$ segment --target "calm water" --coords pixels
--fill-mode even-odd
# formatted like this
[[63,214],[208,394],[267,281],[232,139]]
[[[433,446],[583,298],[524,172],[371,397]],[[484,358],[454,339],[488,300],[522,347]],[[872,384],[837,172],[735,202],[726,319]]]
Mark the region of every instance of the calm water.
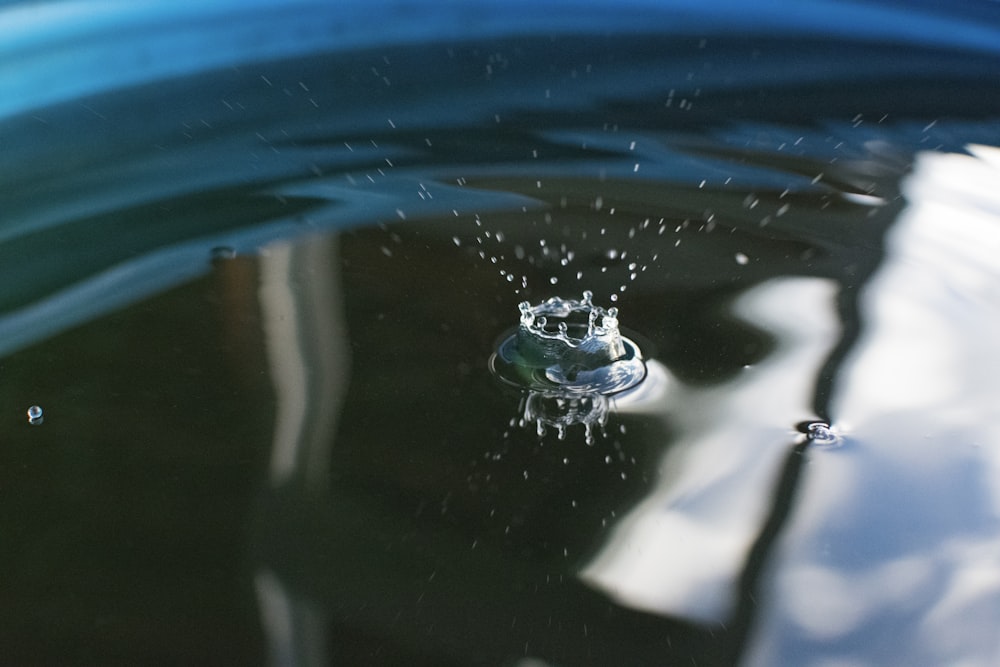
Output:
[[[731,3],[550,4],[322,3],[106,6],[96,2],[7,3],[0,11],[0,644],[10,664],[569,665],[997,665],[1000,652],[1000,360],[994,348],[1000,332],[1000,12],[995,4],[795,3],[764,2],[751,17]],[[643,383],[610,399],[590,445],[580,423],[538,434],[529,396],[492,375],[488,359],[518,323],[520,302],[579,297],[589,289],[647,360]]]

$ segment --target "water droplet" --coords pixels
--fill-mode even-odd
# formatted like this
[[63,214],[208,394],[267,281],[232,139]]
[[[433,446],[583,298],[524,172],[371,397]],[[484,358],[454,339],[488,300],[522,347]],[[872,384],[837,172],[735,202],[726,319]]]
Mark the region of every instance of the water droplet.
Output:
[[528,392],[524,405],[524,423],[535,423],[539,436],[544,436],[547,425],[555,427],[561,439],[565,437],[566,428],[575,424],[584,424],[588,445],[593,443],[592,424],[605,424],[608,411],[608,396],[629,389],[643,380],[646,373],[645,364],[636,344],[620,335],[617,308],[604,309],[592,303],[593,293],[585,291],[580,300],[553,298],[534,306],[527,302],[519,304],[520,324],[515,332],[503,341],[490,361],[490,368],[499,379]]
[[812,422],[805,425],[805,431],[807,439],[813,444],[829,448],[838,446],[842,444],[842,439],[829,424],[822,422]]
[[749,257],[743,253],[735,253],[735,261],[740,265],[747,265],[749,261]]
[[44,420],[42,407],[35,405],[31,405],[27,411],[27,415],[29,424],[34,425],[38,425],[42,424]]

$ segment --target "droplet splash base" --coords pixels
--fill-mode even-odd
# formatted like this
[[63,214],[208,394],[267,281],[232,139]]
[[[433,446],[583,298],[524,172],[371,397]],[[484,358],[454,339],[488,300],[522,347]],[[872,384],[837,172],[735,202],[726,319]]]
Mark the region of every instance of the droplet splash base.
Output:
[[519,304],[520,320],[517,330],[503,340],[490,360],[490,369],[504,383],[528,392],[524,404],[524,423],[534,423],[540,437],[548,427],[554,427],[562,440],[569,425],[584,424],[587,442],[593,443],[593,424],[603,425],[606,421],[609,407],[608,396],[620,393],[638,385],[646,377],[646,366],[638,346],[619,331],[618,308],[605,309],[594,305],[592,292],[584,291],[580,300],[553,297],[534,306],[527,302]]

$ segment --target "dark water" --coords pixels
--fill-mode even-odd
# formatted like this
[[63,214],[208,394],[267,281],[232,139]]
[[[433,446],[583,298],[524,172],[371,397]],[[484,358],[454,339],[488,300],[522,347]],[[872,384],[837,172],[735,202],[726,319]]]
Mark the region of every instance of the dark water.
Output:
[[[993,665],[1000,661],[1000,454],[998,361],[1000,217],[1000,17],[990,4],[894,5],[763,4],[752,17],[727,4],[511,5],[519,20],[488,5],[381,4],[149,7],[125,11],[73,3],[17,3],[0,8],[0,50],[23,63],[0,90],[0,514],[0,647],[10,664],[541,665]],[[518,320],[518,304],[587,291],[618,316],[648,362],[645,382],[617,398],[590,446],[580,424],[540,436],[525,415],[526,396],[491,375],[488,359]],[[28,424],[31,405],[43,409],[43,423]]]

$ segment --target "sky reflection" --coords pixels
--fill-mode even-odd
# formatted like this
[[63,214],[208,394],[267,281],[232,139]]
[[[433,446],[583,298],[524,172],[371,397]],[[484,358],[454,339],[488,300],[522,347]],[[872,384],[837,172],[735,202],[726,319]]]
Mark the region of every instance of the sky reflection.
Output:
[[679,434],[660,464],[660,485],[618,525],[596,558],[582,570],[581,578],[628,607],[704,621],[724,622],[733,610],[736,583],[745,565],[747,553],[769,509],[771,492],[793,436],[792,425],[814,417],[809,404],[816,376],[839,337],[839,326],[833,307],[835,285],[830,281],[811,278],[774,279],[742,295],[733,306],[735,314],[778,338],[777,352],[728,383],[704,389],[679,385],[671,391],[672,409],[665,415]]
[[995,341],[1000,330],[1000,270],[995,259],[1000,248],[1000,198],[996,191],[998,150],[990,147],[970,147],[972,155],[921,153],[902,188],[910,204],[889,234],[886,263],[862,295],[863,335],[840,375],[834,400],[836,418],[849,425],[848,446],[834,452],[813,452],[796,508],[770,570],[774,585],[764,610],[749,665],[868,665],[879,654],[896,665],[995,665],[1000,658],[1000,644],[994,630],[1000,623],[1000,429],[997,422],[1000,387]]

